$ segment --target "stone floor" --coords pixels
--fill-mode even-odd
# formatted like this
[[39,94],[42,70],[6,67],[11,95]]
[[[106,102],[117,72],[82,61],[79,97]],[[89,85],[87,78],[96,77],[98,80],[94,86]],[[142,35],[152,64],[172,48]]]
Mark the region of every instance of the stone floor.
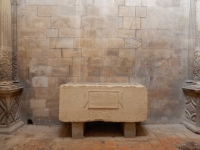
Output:
[[48,126],[26,125],[24,126],[17,131],[11,135],[0,135],[0,150],[116,150],[114,149],[121,150],[180,150],[200,150],[200,135],[194,133],[185,128],[184,126],[179,124],[171,125],[137,125],[137,138],[124,138],[119,123],[105,123],[99,122],[97,123],[87,123],[85,131],[85,139],[70,139],[70,125],[66,124],[62,126]]

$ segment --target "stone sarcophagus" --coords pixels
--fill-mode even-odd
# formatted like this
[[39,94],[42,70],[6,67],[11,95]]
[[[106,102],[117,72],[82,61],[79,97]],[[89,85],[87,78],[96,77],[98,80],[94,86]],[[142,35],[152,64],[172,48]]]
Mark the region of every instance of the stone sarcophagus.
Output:
[[[147,97],[147,91],[145,87],[141,85],[137,84],[74,84],[70,83],[70,84],[63,85],[60,87],[59,110],[59,120],[63,122],[72,122],[72,136],[76,138],[83,134],[83,123],[86,122],[96,121],[115,122],[120,122],[124,123],[123,128],[124,126],[124,135],[127,137],[133,137],[135,134],[135,122],[141,122],[146,121],[147,117],[147,106],[148,102]],[[133,130],[130,132],[128,131]]]

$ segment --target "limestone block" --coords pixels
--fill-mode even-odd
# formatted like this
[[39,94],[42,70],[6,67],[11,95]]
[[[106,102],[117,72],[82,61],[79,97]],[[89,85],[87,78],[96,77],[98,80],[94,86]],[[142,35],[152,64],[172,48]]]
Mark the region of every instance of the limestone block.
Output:
[[72,58],[54,58],[54,66],[71,66],[72,64]]
[[83,57],[74,57],[73,60],[73,65],[76,66],[81,66],[85,65],[85,58]]
[[89,58],[85,59],[86,63],[86,65],[91,66],[101,66],[102,64],[102,58],[100,57],[87,57]]
[[43,53],[42,49],[29,49],[27,52],[27,56],[30,57],[37,58],[38,57],[42,57]]
[[83,138],[84,134],[84,123],[79,123],[75,122],[77,123],[73,122],[72,125],[72,138],[76,139],[80,139]]
[[125,6],[141,6],[142,2],[142,0],[125,0]]
[[26,48],[31,49],[48,49],[49,47],[49,40],[45,38],[41,37],[43,38],[25,38],[28,40],[22,39],[25,41],[21,43],[18,44],[24,44],[24,47],[23,45],[19,45],[23,50],[24,48],[28,49]]
[[50,38],[50,43],[49,47],[52,48],[73,48],[73,39],[71,38]]
[[49,1],[41,0],[37,1],[39,0],[26,0],[26,4],[29,5],[56,5],[60,6],[64,5],[68,5],[72,6],[76,4],[76,1],[72,0],[47,0]]
[[117,7],[109,6],[106,7],[102,9],[102,7],[88,6],[87,9],[87,16],[116,16],[114,17],[118,16],[118,9]]
[[120,6],[119,9],[119,16],[126,16],[129,17],[127,16],[131,17],[135,17],[135,7],[134,7]]
[[88,38],[78,38],[74,39],[74,48],[94,48],[95,47],[95,43],[94,39]]
[[113,6],[115,4],[115,0],[108,0],[110,1],[106,0],[94,0],[94,5],[107,6]]
[[135,57],[134,53],[135,55],[135,50],[131,49],[119,49],[119,57],[122,58],[129,58],[129,59],[133,58],[134,55]]
[[62,17],[67,16],[84,16],[86,13],[85,7],[83,6],[69,7],[63,6],[59,6],[58,9],[58,15],[60,16],[64,16]]
[[102,61],[103,66],[119,66],[120,61],[118,57],[106,57],[104,58],[103,59],[103,63]]
[[136,17],[140,18],[145,17],[147,17],[147,7],[136,7]]
[[100,49],[95,49],[97,48],[93,49],[82,49],[82,56],[85,57],[98,57],[102,56],[102,50]]
[[150,17],[152,18],[141,18],[141,29],[158,29],[159,27],[159,19],[158,18],[154,18]]
[[57,16],[58,14],[58,6],[38,6],[38,16],[43,16],[41,17],[50,16]]
[[140,18],[125,17],[124,16],[123,23],[123,29],[140,29],[140,25],[141,27],[140,22]]
[[26,6],[24,7],[19,7],[21,8],[17,10],[17,14],[18,18],[20,16],[37,16],[37,6]]
[[137,84],[75,84],[68,84],[60,86],[59,102],[59,117],[60,121],[67,122],[78,122],[99,121],[123,122],[141,122],[147,120],[147,92],[145,87],[141,85]]
[[119,29],[118,32],[118,37],[123,38],[135,38],[135,30],[131,30]]
[[156,4],[157,0],[150,0],[152,1],[146,0],[142,0],[142,6],[157,6],[157,2]]
[[68,74],[69,76],[69,66],[65,66],[63,67],[52,67],[52,77],[61,77],[65,76],[65,78]]
[[172,29],[170,30],[178,30],[179,28],[179,19],[175,18],[168,18],[167,17],[159,19],[159,29],[165,30],[169,29],[168,30]]
[[37,108],[46,108],[46,99],[31,99],[30,102],[30,108],[34,108],[32,109]]
[[83,37],[81,35],[85,34],[83,32],[85,31],[78,29],[72,29],[64,28],[60,28],[59,31],[59,37],[70,37],[68,38],[73,37]]
[[91,30],[94,29],[105,29],[107,26],[107,18],[105,17],[99,16],[101,17],[83,17],[82,20],[82,27],[83,29],[87,29]]
[[80,17],[76,16],[77,17],[73,17],[69,16],[71,17],[52,17],[52,27],[55,28],[70,28],[75,29],[80,28],[80,25],[81,21]]
[[36,76],[51,76],[51,67],[49,66],[33,66],[29,67],[29,74],[31,77]]
[[124,137],[127,138],[132,138],[136,136],[136,123],[132,123],[126,122],[127,123],[123,123],[122,125],[124,133]]
[[129,77],[107,77],[106,80],[107,83],[128,83],[129,81]]
[[19,28],[18,31],[18,36],[21,37],[46,37],[46,31],[43,29],[33,29],[35,28],[31,29]]
[[88,67],[88,76],[91,77],[100,77],[101,75],[101,67],[97,66],[93,67],[92,65],[92,67]]
[[47,37],[58,37],[58,29],[47,29]]
[[110,56],[114,56],[118,57],[119,55],[119,50],[117,49],[104,49],[103,52],[103,56],[110,57]]
[[118,30],[116,29],[99,29],[95,31],[96,33],[95,32],[95,37],[102,38],[100,37],[109,38],[116,38],[117,36],[117,34]]
[[134,49],[142,47],[141,46],[141,39],[125,39],[125,48],[134,48]]
[[122,21],[118,19],[120,18],[112,17],[107,17],[107,28],[110,29],[118,29],[120,25],[119,24],[120,22],[118,21]]
[[49,0],[44,3],[47,5],[54,5],[63,6],[64,5],[69,6],[73,6],[77,3],[76,2],[75,0]]
[[48,77],[33,77],[32,80],[32,86],[35,87],[48,87]]
[[59,57],[60,59],[61,55],[61,49],[50,49],[48,50],[43,50],[43,57]]
[[81,49],[62,49],[62,54],[64,58],[67,57],[76,57],[81,56]]
[[98,48],[108,48],[108,39],[104,38],[96,38],[95,41],[95,47]]
[[88,67],[80,66],[74,66],[76,67],[72,66],[69,68],[69,76],[74,77],[87,77],[88,75]]
[[29,62],[30,64],[30,66],[52,66],[53,64],[53,58],[31,58]]
[[27,28],[44,28],[42,29],[50,28],[50,18],[48,17],[36,17],[30,16],[32,17],[28,17],[26,20],[26,24]]
[[36,117],[41,117],[39,118],[44,117],[49,117],[49,108],[34,108],[33,111],[33,116]]
[[108,41],[108,48],[124,48],[124,40],[121,38],[109,38]]
[[118,6],[122,6],[123,5],[124,7],[125,3],[125,0],[115,0],[115,5]]

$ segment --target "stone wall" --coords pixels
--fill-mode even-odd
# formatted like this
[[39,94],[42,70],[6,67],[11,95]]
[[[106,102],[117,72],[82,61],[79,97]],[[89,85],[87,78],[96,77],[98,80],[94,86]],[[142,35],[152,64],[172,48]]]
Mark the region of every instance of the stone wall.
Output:
[[71,82],[97,82],[132,83],[141,83],[147,87],[149,94],[149,114],[147,123],[179,123],[182,117],[184,102],[184,98],[181,87],[187,79],[192,79],[192,73],[188,73],[192,67],[190,63],[193,58],[189,51],[189,24],[190,0],[87,0],[19,0],[17,11],[17,26],[19,79],[25,88],[21,102],[21,111],[23,120],[33,119],[34,123],[41,124],[53,124],[58,122],[58,94],[60,85]]

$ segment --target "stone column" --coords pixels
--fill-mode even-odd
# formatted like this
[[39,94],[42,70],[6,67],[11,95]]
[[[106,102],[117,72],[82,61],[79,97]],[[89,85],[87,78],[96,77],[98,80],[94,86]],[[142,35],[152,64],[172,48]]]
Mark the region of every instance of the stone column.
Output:
[[[190,47],[194,45],[195,49],[194,56],[194,83],[192,82],[188,82],[183,88],[184,93],[186,97],[185,100],[185,117],[182,123],[189,129],[194,132],[199,133],[200,133],[200,0],[191,0],[190,3],[190,31],[193,38],[191,39],[195,38],[195,43],[193,42],[189,48],[189,50],[191,50]],[[196,34],[196,39],[195,37]]]
[[195,54],[194,67],[194,80],[195,82],[200,84],[200,1],[198,0],[196,2],[196,41],[195,48],[195,52],[194,56]]
[[19,99],[22,92],[23,88],[18,85],[13,84],[12,79],[12,50],[11,29],[11,4],[10,0],[0,0],[0,133],[11,133],[22,125],[24,123],[20,121],[19,116]]

